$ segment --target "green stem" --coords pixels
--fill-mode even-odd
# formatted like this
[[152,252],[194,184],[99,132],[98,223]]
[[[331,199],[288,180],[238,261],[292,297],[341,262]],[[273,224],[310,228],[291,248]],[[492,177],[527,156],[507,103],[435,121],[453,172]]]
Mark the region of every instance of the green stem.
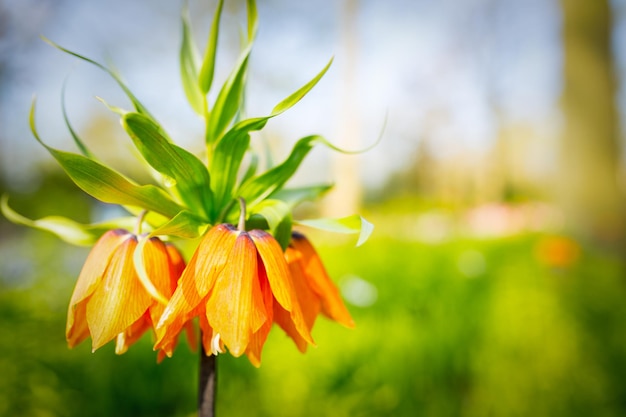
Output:
[[142,229],[142,225],[146,215],[147,215],[148,211],[147,210],[143,210],[139,215],[137,219],[137,223],[135,229],[135,235],[139,236],[140,234],[141,236]]
[[239,201],[240,207],[240,214],[239,218],[238,227],[237,227],[239,231],[245,231],[246,219],[246,204],[245,200],[241,197],[238,198]]

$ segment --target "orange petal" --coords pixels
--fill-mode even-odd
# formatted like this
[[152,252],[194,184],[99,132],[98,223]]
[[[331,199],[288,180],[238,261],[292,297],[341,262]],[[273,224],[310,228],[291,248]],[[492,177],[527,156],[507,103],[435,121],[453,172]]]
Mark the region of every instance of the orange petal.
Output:
[[289,279],[289,272],[284,257],[282,249],[278,243],[269,233],[259,230],[251,230],[250,234],[256,246],[264,265],[272,292],[277,301],[288,311],[292,311],[292,304],[294,300],[294,293],[292,285]]
[[197,350],[198,344],[198,340],[196,328],[194,325],[193,321],[187,321],[187,322],[184,327],[185,329],[186,336],[187,342],[190,347],[191,350],[195,352]]
[[267,319],[257,275],[257,252],[254,244],[246,232],[239,232],[235,244],[222,273],[218,276],[206,307],[207,318],[214,331],[219,334],[221,339],[228,348],[232,355],[237,357],[244,353],[248,345],[251,333],[257,331]]
[[314,344],[310,331],[305,322],[288,268],[282,249],[279,244],[269,233],[259,230],[252,230],[250,234],[262,259],[272,292],[276,300],[283,309],[290,312],[291,319],[301,336],[309,343]]
[[137,239],[133,236],[116,249],[105,272],[101,282],[94,291],[87,304],[86,315],[88,324],[92,338],[92,346],[94,351],[111,340],[135,322],[148,308],[152,300],[145,290],[136,275],[132,257],[137,244]]
[[169,243],[165,243],[166,250],[168,254],[170,265],[170,275],[172,278],[172,288],[170,294],[172,294],[176,287],[177,280],[182,274],[186,266],[183,257],[179,251],[174,245]]
[[217,277],[222,270],[236,238],[236,232],[231,225],[218,225],[209,230],[201,241],[188,264],[184,269],[178,281],[178,286],[174,292],[168,304],[165,308],[156,327],[157,339],[155,349],[173,345],[173,341],[179,334],[186,322],[198,314],[200,306],[205,303],[206,296],[210,291]]
[[193,311],[201,306],[202,298],[198,293],[194,279],[195,268],[197,259],[197,251],[192,257],[179,280],[178,281],[178,286],[175,291],[164,310],[155,329],[157,336],[157,341],[155,345],[155,350],[172,343],[172,340],[177,338],[181,330],[185,324],[191,317]]
[[304,339],[296,327],[291,317],[291,313],[287,311],[278,303],[274,303],[273,306],[274,311],[273,312],[274,322],[278,324],[287,334],[294,342],[299,350],[303,353],[306,352],[308,345],[308,341]]
[[213,286],[216,278],[223,270],[238,234],[237,230],[231,225],[225,224],[221,224],[212,228],[205,234],[196,251],[198,260],[194,272],[194,277],[198,292],[201,296],[205,296],[209,292]]
[[310,331],[315,323],[316,318],[320,312],[321,304],[320,297],[310,287],[301,262],[298,256],[293,257],[298,253],[292,248],[286,248],[285,256],[288,261],[289,270],[291,275],[298,302],[301,308],[305,323]]
[[[72,308],[70,310],[72,317],[72,325],[66,329],[66,337],[70,348],[74,347],[89,337],[90,334],[86,319],[86,307],[88,299],[80,302]],[[68,326],[71,320],[68,317]]]
[[[170,256],[166,246],[159,238],[151,238],[146,243],[143,250],[143,262],[146,273],[155,289],[162,295],[169,299],[173,294],[178,276],[174,277],[171,275],[173,266],[170,261]],[[150,311],[151,323],[157,324],[166,306],[157,300],[152,300],[149,310]]]
[[255,367],[259,367],[261,362],[261,353],[273,323],[273,297],[266,273],[259,255],[257,255],[257,259],[258,277],[267,319],[265,323],[255,332],[251,336],[246,353],[250,361]]
[[[124,240],[129,238],[131,234],[124,230],[120,229],[116,229],[107,232],[101,236],[90,252],[80,273],[69,304],[66,328],[66,335],[68,339],[72,338],[73,342],[70,343],[73,347],[78,339],[84,340],[84,336],[82,339],[77,335],[84,333],[73,328],[77,313],[75,310],[80,302],[90,296],[98,285],[106,269],[115,250]],[[81,315],[84,317],[84,310]],[[81,327],[84,323],[78,325]]]
[[298,233],[293,233],[290,245],[297,251],[301,253],[302,257],[299,261],[302,265],[305,275],[312,290],[320,296],[322,312],[327,316],[345,326],[350,328],[354,327],[354,322],[351,316],[341,298],[339,290],[329,277],[318,254],[308,240],[302,235]]
[[199,325],[201,333],[202,341],[201,339],[203,349],[206,355],[210,355],[212,351],[212,341],[214,334],[213,330],[209,324],[208,320],[207,320],[205,311],[203,310],[201,315],[199,317]]
[[146,272],[152,283],[159,293],[169,298],[173,294],[170,257],[166,246],[160,239],[153,237],[146,242],[143,252],[143,261]]
[[134,323],[122,332],[117,335],[115,353],[119,355],[125,353],[129,347],[141,338],[145,332],[152,328],[152,322],[148,313],[146,312]]

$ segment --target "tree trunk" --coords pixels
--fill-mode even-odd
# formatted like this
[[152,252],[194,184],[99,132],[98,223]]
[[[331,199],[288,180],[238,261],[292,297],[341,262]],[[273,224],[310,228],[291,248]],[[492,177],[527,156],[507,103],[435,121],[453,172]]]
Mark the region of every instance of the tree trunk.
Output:
[[611,12],[609,0],[561,0],[563,10],[564,68],[564,87],[562,101],[565,123],[561,145],[561,160],[559,181],[557,194],[565,212],[567,224],[581,236],[598,241],[615,243],[623,241],[625,227],[623,190],[619,189],[618,176],[620,159],[619,144],[619,126],[615,95],[616,83],[611,45]]

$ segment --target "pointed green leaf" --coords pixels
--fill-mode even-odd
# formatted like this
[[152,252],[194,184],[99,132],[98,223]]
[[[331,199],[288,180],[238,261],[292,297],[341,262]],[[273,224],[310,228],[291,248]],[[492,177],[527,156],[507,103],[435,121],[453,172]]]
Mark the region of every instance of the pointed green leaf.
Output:
[[112,112],[117,114],[120,116],[124,116],[128,111],[122,108],[109,104],[104,98],[97,96],[96,95],[96,99],[102,103],[106,108]]
[[184,149],[171,143],[161,134],[158,126],[154,124],[152,120],[138,113],[126,113],[122,119],[122,125],[131,137],[137,148],[147,161],[154,169],[168,178],[174,183],[172,189],[176,191],[178,196],[193,212],[209,218],[213,203],[209,173],[205,165],[196,157]]
[[251,216],[260,216],[264,218],[269,228],[271,233],[281,245],[284,251],[288,245],[291,237],[292,214],[290,206],[284,202],[279,200],[265,200],[255,206],[253,210],[250,211]]
[[186,210],[180,212],[169,221],[166,223],[156,228],[151,232],[151,236],[165,235],[191,239],[201,236],[209,225],[202,219]]
[[133,104],[137,112],[144,114],[149,117],[152,118],[152,117],[145,107],[136,97],[125,84],[117,73],[97,62],[65,48],[42,36],[43,40],[52,46],[62,51],[94,65],[106,72],[113,78],[122,89]]
[[275,238],[279,242],[284,252],[289,244],[291,239],[292,233],[293,219],[291,213],[287,214],[272,232]]
[[80,138],[72,127],[69,120],[66,110],[65,101],[65,94],[67,81],[67,77],[63,83],[62,87],[61,96],[61,107],[64,120],[67,127],[75,143],[83,155],[91,159],[96,159],[93,153],[88,149],[84,143]]
[[37,141],[48,150],[78,187],[95,198],[106,203],[136,206],[171,217],[178,213],[182,208],[172,201],[166,193],[161,189],[152,185],[136,185],[119,173],[106,166],[81,155],[57,150],[45,144],[38,135],[35,124],[35,101],[33,100],[30,113],[30,128]]
[[317,141],[324,140],[319,135],[313,135],[301,139],[297,142],[288,158],[282,163],[260,175],[249,180],[242,184],[238,192],[238,196],[244,198],[250,208],[253,207],[266,197],[282,188],[286,182],[296,171],[305,157]]
[[266,116],[245,119],[237,123],[230,129],[228,133],[232,131],[243,131],[247,132],[256,131],[263,129],[267,123],[269,119],[279,115],[293,106],[298,102],[312,89],[328,70],[333,60],[332,58],[328,63],[315,77],[302,87],[284,99],[274,107],[270,115]]
[[214,75],[215,61],[219,31],[219,26],[223,4],[223,0],[219,0],[214,16],[210,31],[205,53],[199,76],[198,83],[201,91],[206,95],[210,90]]
[[259,161],[259,157],[256,153],[252,153],[250,156],[250,160],[248,164],[248,167],[244,173],[241,180],[242,183],[245,182],[251,178],[255,175],[258,168]]
[[211,167],[211,175],[215,201],[215,207],[218,211],[230,200],[233,198],[234,189],[236,185],[237,175],[243,158],[250,142],[250,135],[246,132],[230,130],[225,136],[223,140],[218,143],[213,156]]
[[367,240],[373,231],[374,226],[362,217],[358,215],[353,215],[347,217],[336,219],[323,218],[319,219],[303,220],[296,221],[297,224],[332,232],[350,234],[359,234],[357,245],[358,247]]
[[314,201],[331,189],[333,185],[317,185],[315,186],[308,186],[296,188],[282,189],[270,195],[270,198],[280,200],[288,204],[291,209],[303,201]]
[[163,190],[152,185],[137,185],[131,182],[120,174],[107,167],[80,155],[60,151],[47,147],[49,151],[79,188],[99,200],[106,203],[137,206],[160,213],[166,216],[172,216],[182,209],[175,202],[171,200]]
[[250,215],[260,215],[265,219],[270,229],[275,229],[282,220],[285,217],[290,214],[290,209],[287,204],[279,200],[270,200],[268,199],[256,205],[253,210],[248,211]]
[[247,21],[248,37],[248,43],[252,43],[256,35],[258,24],[258,15],[255,0],[247,0],[247,13],[248,17]]
[[214,104],[208,120],[207,133],[206,139],[207,143],[216,143],[232,121],[240,109],[243,98],[243,94],[247,69],[248,60],[251,49],[250,44],[243,52],[235,67],[222,87],[218,95]]
[[133,217],[127,217],[115,219],[100,223],[85,225],[64,217],[58,216],[49,216],[36,220],[29,219],[14,211],[8,204],[8,197],[3,194],[0,204],[0,209],[5,217],[12,222],[18,224],[55,234],[58,237],[68,243],[80,246],[89,246],[94,244],[102,234],[109,230],[117,228],[132,228],[137,220]]
[[306,84],[295,92],[286,98],[276,105],[272,111],[271,116],[272,117],[282,113],[293,106],[305,96],[318,82],[322,78],[329,68],[333,62],[333,58],[331,58],[324,68],[312,79]]
[[182,14],[182,41],[180,51],[180,69],[183,88],[188,101],[195,112],[200,115],[203,115],[205,110],[205,98],[198,82],[198,70],[200,66],[200,58],[190,30],[188,16],[188,9],[185,3],[185,7]]

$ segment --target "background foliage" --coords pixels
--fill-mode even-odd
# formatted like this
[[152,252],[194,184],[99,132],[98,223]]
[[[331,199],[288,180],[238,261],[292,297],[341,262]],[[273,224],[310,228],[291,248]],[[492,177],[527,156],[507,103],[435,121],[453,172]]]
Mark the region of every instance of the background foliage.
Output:
[[[218,413],[225,416],[415,416],[518,416],[539,415],[562,416],[618,416],[626,412],[626,390],[621,382],[626,371],[625,268],[616,255],[579,245],[550,235],[525,233],[502,238],[455,238],[436,243],[425,243],[394,235],[399,203],[369,208],[380,232],[363,246],[355,249],[352,243],[314,238],[333,277],[341,284],[358,327],[350,331],[321,318],[313,332],[318,345],[302,356],[281,331],[271,333],[260,370],[254,369],[245,358],[219,357]],[[111,345],[92,354],[87,343],[70,352],[64,339],[65,313],[75,278],[87,252],[58,242],[56,238],[42,232],[16,227],[2,220],[2,230],[0,276],[0,416],[189,416],[195,413],[197,357],[183,342],[173,357],[156,366],[149,336],[121,356],[115,356]],[[66,180],[54,178],[37,193],[16,199],[18,207],[35,216],[40,211],[76,209],[78,217],[88,215],[89,199],[72,191]],[[563,243],[572,256],[562,256],[558,243]],[[42,193],[63,198],[43,198]]]

